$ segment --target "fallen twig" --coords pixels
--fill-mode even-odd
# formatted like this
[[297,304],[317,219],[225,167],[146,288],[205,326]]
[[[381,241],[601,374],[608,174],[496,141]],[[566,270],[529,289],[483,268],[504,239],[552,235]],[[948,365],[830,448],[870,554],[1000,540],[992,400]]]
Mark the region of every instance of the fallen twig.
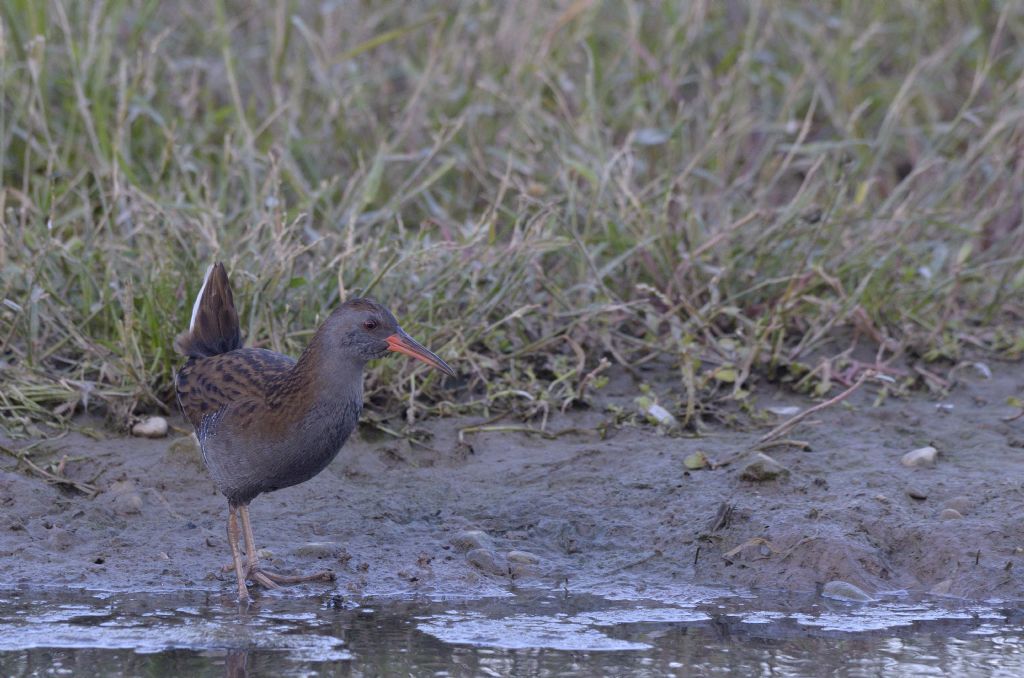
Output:
[[808,416],[834,405],[844,400],[857,390],[869,378],[875,376],[875,371],[869,370],[864,372],[858,380],[846,390],[834,397],[828,400],[795,415],[760,438],[755,446],[755,449],[764,445],[780,437],[789,431]]
[[72,488],[91,498],[100,492],[95,486],[88,483],[77,481],[48,471],[40,467],[33,462],[21,451],[16,450],[0,445],[0,450],[12,457],[25,464],[29,470],[51,484],[67,486]]
[[756,445],[754,449],[761,450],[777,447],[796,447],[802,450],[810,450],[811,446],[809,442],[791,439],[782,439],[778,440],[772,440]]
[[767,539],[760,537],[755,537],[745,542],[722,554],[723,559],[730,561],[748,547],[753,546],[761,546],[768,549],[769,554],[761,554],[755,559],[759,560],[767,558],[772,554],[778,553],[778,549]]

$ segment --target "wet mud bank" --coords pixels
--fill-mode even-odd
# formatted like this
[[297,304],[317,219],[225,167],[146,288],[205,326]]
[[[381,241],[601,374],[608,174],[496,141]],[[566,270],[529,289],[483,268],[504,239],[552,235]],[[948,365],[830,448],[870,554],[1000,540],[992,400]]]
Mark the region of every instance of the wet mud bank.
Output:
[[[662,435],[652,426],[609,427],[605,438],[595,432],[608,415],[598,408],[551,419],[548,430],[581,429],[554,439],[508,431],[458,433],[474,420],[454,419],[426,422],[416,443],[360,431],[324,473],[307,483],[258,498],[252,505],[253,525],[266,562],[283,572],[332,568],[336,583],[299,587],[351,597],[370,595],[502,596],[517,588],[555,588],[616,598],[671,599],[691,585],[810,592],[838,579],[875,596],[902,590],[971,599],[1024,599],[1024,421],[1004,421],[1013,411],[1005,401],[1021,391],[1010,369],[989,379],[969,377],[941,402],[921,396],[875,404],[870,388],[809,418],[786,436],[808,444],[765,449],[779,467],[766,474],[752,468],[751,446],[777,421],[747,430],[709,427],[700,437]],[[75,432],[32,454],[39,464],[64,462],[59,472],[99,489],[93,498],[48,482],[6,456],[0,459],[0,559],[6,584],[18,586],[66,586],[106,590],[230,590],[233,574],[220,571],[229,558],[225,531],[226,505],[211,484],[177,417],[168,438],[89,437]],[[805,399],[760,394],[757,405],[810,406]],[[698,452],[723,466],[694,470],[685,461]],[[906,453],[930,445],[936,458],[904,463]]]

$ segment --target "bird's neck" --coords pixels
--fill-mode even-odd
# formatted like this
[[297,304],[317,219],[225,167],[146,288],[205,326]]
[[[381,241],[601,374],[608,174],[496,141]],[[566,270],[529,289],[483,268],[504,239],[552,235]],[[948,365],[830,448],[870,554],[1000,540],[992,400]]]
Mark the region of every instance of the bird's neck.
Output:
[[290,452],[286,461],[290,484],[304,481],[320,472],[337,454],[348,437],[356,428],[362,407],[362,381],[363,363],[342,352],[331,350],[331,345],[320,328],[294,366],[273,389],[267,400],[271,410],[270,416],[277,419],[275,430],[280,431]]
[[298,417],[313,410],[326,415],[333,409],[346,410],[354,406],[361,409],[363,388],[363,368],[365,363],[341,352],[331,350],[321,328],[316,333],[290,372],[281,380],[268,399],[268,403],[273,406],[302,411],[293,413]]

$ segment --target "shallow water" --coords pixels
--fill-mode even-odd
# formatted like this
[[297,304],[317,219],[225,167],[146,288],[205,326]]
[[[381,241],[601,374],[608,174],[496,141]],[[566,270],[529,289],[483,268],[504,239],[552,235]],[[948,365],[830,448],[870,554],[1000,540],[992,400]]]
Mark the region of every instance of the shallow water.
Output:
[[20,589],[0,591],[0,676],[73,675],[307,676],[312,675],[510,675],[720,675],[739,670],[744,675],[1024,675],[1024,610],[995,601],[980,605],[894,595],[870,604],[845,604],[810,596],[777,598],[694,589],[657,600],[615,600],[589,595],[528,591],[500,598],[464,600],[349,600],[328,596],[300,597],[296,592],[267,594],[242,610],[225,595],[193,592],[132,594]]

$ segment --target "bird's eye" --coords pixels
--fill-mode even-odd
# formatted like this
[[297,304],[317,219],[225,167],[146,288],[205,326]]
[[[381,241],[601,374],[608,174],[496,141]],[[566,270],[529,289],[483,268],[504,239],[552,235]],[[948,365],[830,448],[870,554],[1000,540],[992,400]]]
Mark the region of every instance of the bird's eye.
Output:
[[373,319],[368,319],[364,321],[363,325],[365,329],[371,331],[377,328],[377,321]]

